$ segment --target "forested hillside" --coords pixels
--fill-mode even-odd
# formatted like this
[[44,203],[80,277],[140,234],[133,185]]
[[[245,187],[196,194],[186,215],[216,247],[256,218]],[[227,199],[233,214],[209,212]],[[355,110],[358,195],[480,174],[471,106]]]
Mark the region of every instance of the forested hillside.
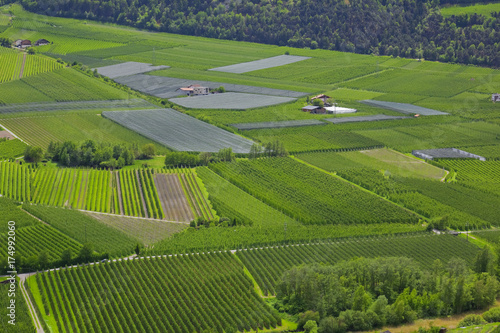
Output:
[[401,0],[353,0],[317,1],[311,0],[293,1],[269,0],[215,1],[201,0],[192,1],[178,0],[115,0],[103,1],[81,0],[22,0],[23,7],[31,11],[56,16],[72,17],[119,23],[159,31],[224,39],[256,42],[297,47],[319,48],[367,54],[391,55],[405,57],[499,67],[500,63],[500,16],[498,12],[489,17],[475,14],[466,14],[445,18],[440,14],[439,1]]

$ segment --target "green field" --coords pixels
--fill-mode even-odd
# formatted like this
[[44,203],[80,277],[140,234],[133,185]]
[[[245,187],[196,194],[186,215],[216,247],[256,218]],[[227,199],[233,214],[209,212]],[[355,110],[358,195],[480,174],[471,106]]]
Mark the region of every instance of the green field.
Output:
[[[99,111],[78,113],[62,111],[53,111],[52,114],[48,114],[38,115],[37,113],[28,115],[22,114],[17,117],[13,117],[1,119],[0,122],[2,124],[30,145],[42,147],[45,150],[51,141],[57,142],[70,141],[83,141],[89,139],[99,142],[104,142],[116,144],[126,144],[135,143],[140,146],[148,143],[152,143],[152,141],[109,120],[100,116]],[[156,150],[160,153],[168,151],[165,147],[155,143]]]
[[0,141],[0,160],[8,159],[12,159],[23,155],[25,150],[27,146],[25,143],[18,139],[10,139],[12,140]]
[[30,200],[30,173],[28,169],[24,166],[15,163],[5,162],[0,162],[0,194],[15,200],[22,201],[26,201]]
[[23,209],[44,221],[54,228],[82,244],[89,243],[93,245],[94,250],[100,253],[107,253],[112,256],[124,256],[132,253],[135,245],[139,243],[138,239],[128,235],[123,232],[108,226],[89,216],[79,211],[60,208],[47,207],[28,204],[24,204]]
[[[93,261],[110,256],[111,260],[38,273],[27,279],[41,319],[51,332],[270,332],[296,329],[288,323],[297,319],[281,300],[260,297],[273,295],[284,272],[295,266],[313,264],[330,265],[357,257],[410,257],[433,275],[440,274],[436,258],[445,266],[454,258],[463,259],[468,266],[477,268],[479,247],[463,238],[427,232],[436,227],[458,230],[474,229],[470,236],[495,245],[500,243],[500,213],[500,103],[491,103],[491,94],[500,92],[500,69],[305,48],[294,48],[224,40],[216,31],[214,39],[153,32],[97,22],[90,7],[87,21],[28,13],[18,3],[0,7],[0,37],[50,40],[50,45],[35,47],[36,55],[0,47],[0,124],[21,139],[0,141],[0,222],[1,264],[5,263],[8,221],[16,221],[17,250],[23,273],[64,266],[63,253],[70,249],[74,263],[87,242],[93,247]],[[27,144],[46,149],[50,142],[93,140],[98,143],[143,146],[154,141],[101,116],[104,111],[172,108],[264,145],[278,140],[292,156],[248,158],[238,153],[233,160],[222,162],[221,154],[202,155],[211,161],[195,168],[164,168],[166,147],[155,143],[156,155],[120,169],[62,167],[49,160],[33,165],[21,159]],[[165,99],[146,96],[92,73],[93,68],[129,61],[170,66],[164,70],[148,73],[150,79],[159,76],[194,81],[207,81],[304,92],[309,95],[285,104],[239,111],[218,109],[184,109]],[[441,111],[449,115],[410,117],[405,119],[335,124],[324,119],[384,114],[394,116],[403,114],[361,103],[365,99],[412,104]],[[292,64],[238,74],[208,70],[285,54],[311,57]],[[488,158],[486,162],[467,159],[445,159],[427,162],[411,156],[412,149],[459,148]],[[310,114],[301,110],[313,96],[324,93],[340,106],[358,109],[352,114]],[[325,125],[239,131],[230,124],[312,119],[321,119]],[[444,16],[478,13],[491,17],[499,3],[473,6],[441,8]],[[21,332],[34,331],[22,300],[18,309]],[[183,123],[183,132],[204,144],[212,139]],[[155,25],[160,12],[140,11],[145,27]],[[165,124],[150,123],[148,130],[162,135],[170,130]],[[400,301],[401,308],[411,301],[410,291]],[[208,10],[223,11],[223,5],[209,4]],[[445,276],[440,281],[443,285],[458,277]],[[433,16],[421,28],[433,28]],[[38,264],[47,253],[48,264]],[[138,245],[138,258],[130,260]],[[193,16],[184,23],[187,32]],[[451,45],[457,52],[463,45]],[[255,4],[248,3],[249,14]]]
[[35,55],[30,55],[2,47],[0,50],[0,83],[6,82],[22,78],[27,77],[61,68],[62,66],[53,59],[45,56]]
[[[0,314],[2,318],[6,318],[11,319],[6,315],[11,312],[7,307],[11,305],[9,300],[13,299],[16,301],[15,306],[15,325],[8,324],[6,319],[3,319],[0,323],[0,328],[6,332],[19,333],[35,333],[36,331],[25,300],[22,296],[19,287],[19,282],[20,281],[16,280],[17,287],[19,292],[14,299],[6,296],[0,298]],[[10,284],[0,284],[0,292],[4,295],[8,295],[9,291]]]
[[485,4],[481,3],[477,3],[473,5],[464,6],[460,6],[456,5],[442,8],[441,12],[444,17],[448,17],[454,15],[456,16],[466,14],[470,15],[475,13],[476,14],[484,15],[491,18],[493,12],[500,12],[500,3],[496,3],[489,3]]
[[86,212],[86,214],[102,223],[119,230],[130,236],[138,239],[147,246],[151,245],[161,240],[168,238],[177,233],[187,228],[187,224],[166,222],[148,219],[140,219],[116,215],[100,214]]
[[46,267],[38,267],[36,261],[40,253],[45,252],[49,262],[58,261],[63,251],[70,248],[75,256],[81,248],[81,244],[55,229],[37,220],[22,210],[13,202],[6,198],[0,198],[0,207],[2,214],[0,221],[0,237],[3,253],[0,257],[5,258],[7,253],[7,246],[9,238],[8,231],[8,221],[15,221],[15,244],[16,254],[26,262],[19,263],[19,270],[21,264],[28,270],[33,270],[45,268]]
[[0,101],[5,104],[16,103],[54,101],[62,102],[67,101],[115,100],[127,98],[127,93],[117,89],[70,68],[64,68],[20,79],[20,81],[1,83]]
[[143,332],[191,332],[212,329],[219,331],[245,331],[281,326],[281,318],[255,293],[251,280],[245,275],[242,264],[229,253],[216,253],[151,259],[123,261],[38,274],[30,280],[35,283],[42,294],[38,304],[39,309],[44,309],[44,319],[60,332],[71,332],[77,328],[83,332],[93,332],[105,329],[109,331],[127,331],[131,329]]
[[202,180],[209,194],[209,198],[217,211],[219,216],[238,220],[242,224],[262,227],[275,226],[280,226],[284,223],[290,225],[299,225],[296,221],[267,205],[218,175],[206,167],[197,168],[197,174]]
[[346,169],[367,167],[397,175],[402,176],[425,178],[435,179],[439,180],[445,176],[445,172],[441,169],[426,163],[413,157],[407,156],[389,149],[375,149],[371,150],[336,153],[338,152],[315,153],[301,154],[297,155],[298,158],[327,171],[333,172]]
[[428,267],[438,258],[443,262],[447,262],[452,258],[462,258],[470,264],[478,250],[476,246],[462,239],[447,235],[439,236],[426,234],[404,237],[389,237],[369,238],[365,240],[346,240],[330,243],[310,244],[282,247],[242,250],[237,252],[238,256],[253,275],[265,294],[275,294],[275,288],[284,272],[295,266],[312,263],[333,264],[343,260],[348,260],[354,257],[372,257],[405,256],[414,259],[423,266]]
[[231,182],[269,205],[306,224],[349,224],[358,223],[365,224],[385,222],[417,222],[417,217],[401,208],[353,186],[338,178],[310,168],[289,158],[259,160],[250,162],[244,161],[229,164],[225,163],[211,164],[210,168],[217,173]]

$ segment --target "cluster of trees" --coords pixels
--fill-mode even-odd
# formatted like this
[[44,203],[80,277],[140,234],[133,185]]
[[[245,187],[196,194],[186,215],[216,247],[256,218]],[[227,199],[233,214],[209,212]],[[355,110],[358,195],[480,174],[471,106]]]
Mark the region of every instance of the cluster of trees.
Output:
[[288,156],[288,153],[284,146],[284,144],[277,139],[275,141],[269,142],[262,146],[258,144],[253,144],[250,150],[249,157],[250,159],[262,157],[284,157]]
[[8,38],[4,37],[0,37],[0,46],[3,47],[10,48],[12,44],[12,41]]
[[500,291],[500,284],[495,276],[486,271],[491,269],[492,258],[487,247],[476,259],[475,271],[470,270],[464,261],[453,258],[446,267],[438,259],[429,270],[424,270],[413,260],[404,257],[369,259],[362,258],[332,266],[322,266],[316,265],[294,268],[285,273],[277,289],[278,307],[282,310],[295,314],[302,313],[299,317],[299,325],[304,325],[311,320],[319,324],[318,332],[329,332],[340,333],[348,331],[364,331],[388,325],[396,325],[412,322],[418,318],[442,316],[477,309],[481,309],[493,304]]
[[[222,148],[217,153],[205,152],[197,154],[186,152],[170,152],[165,155],[165,166],[169,167],[188,166],[190,167],[202,165],[207,165],[214,162],[230,162],[235,160],[235,155],[232,150],[232,148]],[[248,157],[251,159],[262,157],[283,157],[289,155],[282,142],[275,140],[264,145],[254,144],[251,147]]]
[[[15,257],[16,269],[20,272],[30,272],[39,271],[55,267],[60,267],[97,261],[110,258],[108,253],[98,253],[94,251],[94,246],[90,243],[85,243],[78,253],[73,253],[72,249],[69,248],[61,252],[60,258],[58,259],[50,258],[48,251],[42,251],[37,255],[27,257],[23,257],[18,252]],[[8,264],[7,258],[3,256],[0,256],[0,274],[7,274],[6,272],[10,270]]]
[[[69,166],[74,167],[79,166],[98,167],[115,169],[124,167],[126,165],[132,165],[136,159],[142,159],[149,158],[155,154],[155,146],[152,144],[146,144],[140,148],[135,144],[128,146],[120,144],[98,143],[92,140],[87,140],[79,144],[71,141],[59,142],[50,142],[44,157],[65,166]],[[25,154],[25,161],[36,161],[31,157],[34,150],[36,153],[37,160],[39,163],[41,149],[36,147],[27,147]]]
[[496,66],[500,66],[500,19],[497,14],[490,18],[480,15],[463,15],[446,18],[441,15],[439,8],[439,0],[407,0],[319,1],[310,0],[282,2],[245,0],[228,2],[222,1],[199,0],[193,1],[173,0],[169,2],[152,0],[137,1],[111,0],[104,2],[88,0],[68,0],[63,2],[56,0],[22,0],[23,6],[29,10],[44,14],[112,22],[159,31],[224,39],[257,42],[285,46],[329,49],[366,54],[387,55],[435,60]]
[[212,220],[208,220],[202,217],[198,217],[197,219],[191,221],[189,226],[198,229],[202,227],[208,228],[211,227],[229,227],[243,225],[243,224],[239,219],[235,218],[222,217],[213,219]]
[[196,154],[185,152],[170,152],[165,155],[165,166],[170,167],[186,166],[190,166],[207,165],[212,162],[225,161],[229,162],[235,160],[235,155],[232,150],[232,148],[224,148],[215,153],[207,152],[203,152]]

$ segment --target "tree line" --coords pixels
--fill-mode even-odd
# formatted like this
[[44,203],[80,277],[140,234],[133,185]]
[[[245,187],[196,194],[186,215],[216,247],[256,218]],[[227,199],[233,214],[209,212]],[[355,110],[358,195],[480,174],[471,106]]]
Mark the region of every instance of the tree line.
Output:
[[[166,154],[164,162],[166,167],[172,167],[187,166],[191,167],[203,165],[207,165],[214,162],[230,162],[235,160],[236,156],[230,147],[228,148],[221,148],[217,153],[209,152],[202,152],[198,154],[189,152],[170,152]],[[242,156],[248,156],[248,158],[253,159],[263,157],[283,157],[288,156],[288,153],[281,141],[277,140],[261,145],[255,142],[250,149],[249,154],[239,154]]]
[[154,144],[146,144],[140,147],[136,144],[128,145],[121,144],[99,143],[90,139],[80,143],[70,141],[60,142],[50,142],[45,154],[40,147],[35,147],[29,146],[25,149],[24,158],[26,162],[39,163],[44,159],[53,161],[63,166],[74,167],[82,166],[114,169],[118,169],[128,165],[132,165],[136,159],[148,159],[155,155],[156,151]]
[[223,39],[264,43],[284,46],[317,48],[366,54],[385,55],[492,66],[500,67],[500,14],[489,18],[482,15],[467,14],[446,18],[441,15],[438,0],[419,1],[415,0],[338,0],[334,2],[309,0],[297,1],[244,0],[231,2],[202,0],[187,1],[181,0],[162,1],[154,0],[111,0],[107,1],[75,0],[60,1],[56,0],[21,0],[22,5],[30,11],[49,15],[112,22],[156,31]]
[[316,323],[318,332],[342,333],[348,331],[367,331],[387,325],[395,326],[405,323],[410,323],[419,318],[433,317],[456,314],[471,310],[483,309],[493,304],[500,291],[500,284],[493,272],[493,255],[487,247],[477,254],[472,270],[462,259],[453,259],[445,265],[438,259],[432,266],[424,269],[411,259],[399,257],[370,259],[360,258],[330,266],[312,265],[293,268],[285,273],[277,289],[278,310],[299,315],[299,329],[306,328],[306,324],[311,321],[308,326],[313,328]]

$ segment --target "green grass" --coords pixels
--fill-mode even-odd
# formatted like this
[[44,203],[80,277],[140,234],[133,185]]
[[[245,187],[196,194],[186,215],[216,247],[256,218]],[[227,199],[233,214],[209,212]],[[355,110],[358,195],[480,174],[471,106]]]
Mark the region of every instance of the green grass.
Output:
[[484,15],[490,17],[493,12],[500,12],[500,3],[498,2],[496,3],[490,3],[486,4],[478,3],[472,5],[462,6],[458,5],[441,8],[441,14],[445,17],[449,17],[453,15],[457,16],[460,15],[466,14],[470,15],[475,13],[477,14]]

